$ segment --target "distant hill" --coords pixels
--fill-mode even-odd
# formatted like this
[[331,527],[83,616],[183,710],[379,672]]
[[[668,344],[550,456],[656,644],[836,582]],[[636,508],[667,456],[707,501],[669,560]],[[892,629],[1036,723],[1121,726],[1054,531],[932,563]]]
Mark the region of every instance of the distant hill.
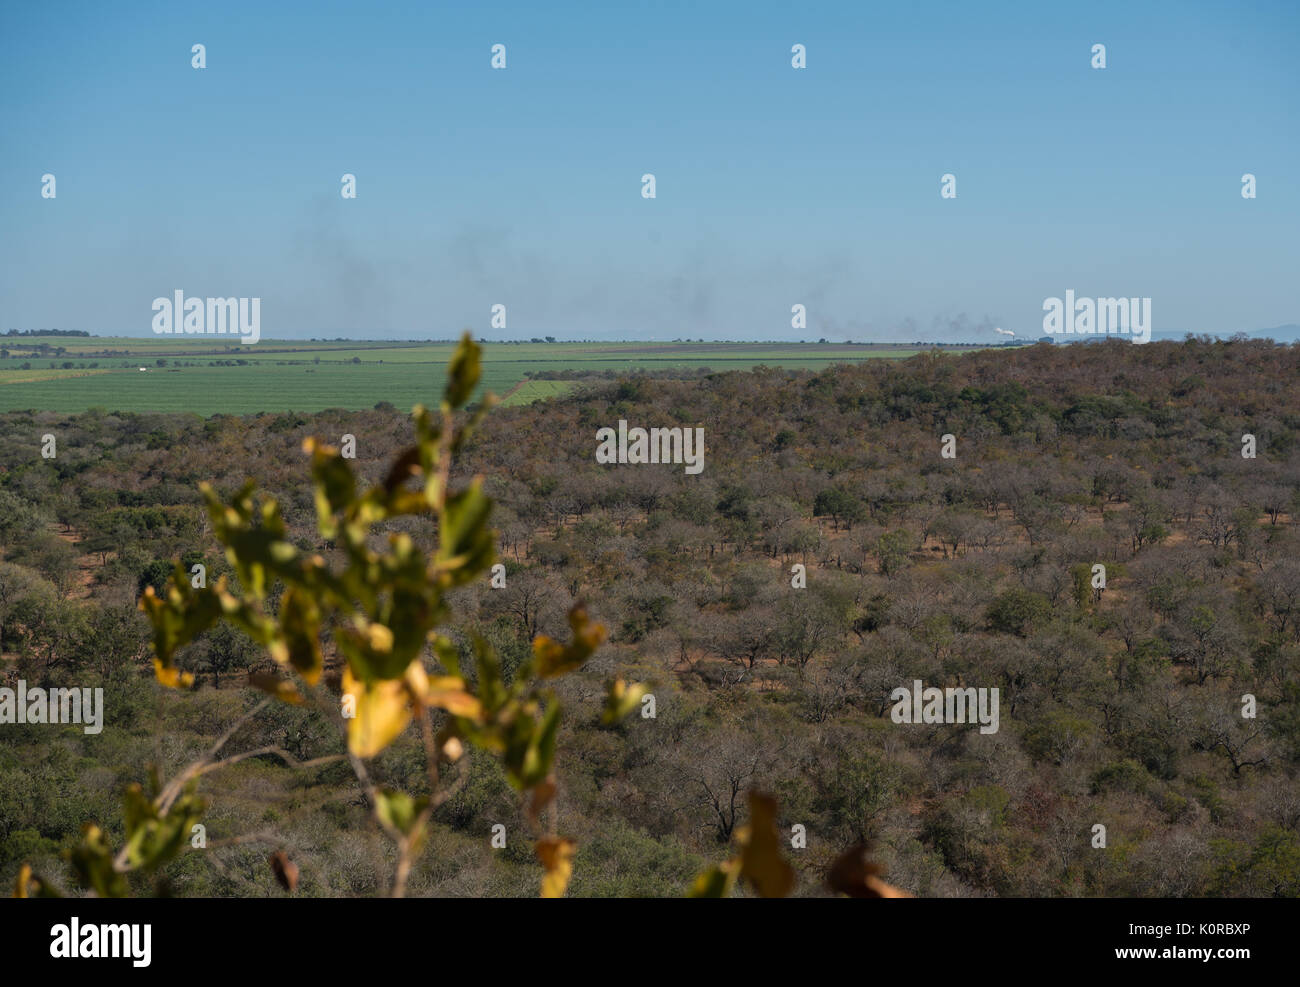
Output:
[[[1300,341],[1300,325],[1292,323],[1268,329],[1242,330],[1251,338],[1270,338],[1277,342],[1288,343]],[[1209,332],[1201,330],[1181,330],[1164,330],[1152,332],[1152,339],[1180,341],[1189,333],[1197,335],[1208,335],[1220,338],[1228,338],[1235,332]]]

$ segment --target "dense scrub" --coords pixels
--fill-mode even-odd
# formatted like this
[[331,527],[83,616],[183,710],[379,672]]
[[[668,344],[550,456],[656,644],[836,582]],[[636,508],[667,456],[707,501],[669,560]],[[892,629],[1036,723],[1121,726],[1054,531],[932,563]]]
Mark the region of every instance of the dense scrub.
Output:
[[[537,632],[559,636],[575,599],[611,630],[611,641],[560,693],[570,714],[560,740],[560,820],[579,841],[572,894],[680,894],[704,863],[721,857],[754,786],[778,796],[783,826],[806,826],[808,849],[789,852],[811,894],[834,855],[857,840],[872,840],[892,882],[921,895],[1300,895],[1300,346],[1196,342],[1023,348],[872,362],[813,373],[758,369],[680,381],[642,375],[589,383],[558,401],[493,411],[458,466],[487,478],[507,584],[458,590],[456,612],[517,666]],[[93,737],[74,727],[0,725],[0,875],[9,879],[21,860],[54,862],[87,818],[110,824],[122,784],[187,763],[258,698],[242,681],[267,661],[235,632],[215,630],[181,658],[201,682],[193,693],[166,693],[153,683],[139,592],[166,579],[176,559],[224,573],[196,493],[204,479],[227,495],[249,477],[277,496],[299,546],[328,555],[317,533],[302,438],[356,436],[357,467],[373,480],[411,436],[404,409],[249,417],[6,414],[0,441],[0,639],[5,683],[104,685],[105,730]],[[284,847],[302,868],[301,894],[374,894],[391,866],[346,764],[300,770],[259,757],[206,778],[210,849],[185,853],[168,874],[175,894],[276,894],[265,854]],[[493,824],[521,833],[517,804],[498,768],[478,757],[411,877],[411,894],[533,894],[539,872],[525,840],[490,849]],[[914,681],[1000,689],[1001,729],[893,723],[889,693]],[[621,420],[640,427],[703,426],[706,467],[597,464],[596,430]],[[258,717],[240,739],[244,748],[274,743],[304,760],[341,750],[335,732],[311,713],[285,706]],[[657,716],[598,730],[600,682],[615,673],[650,684]],[[375,761],[376,779],[415,784],[423,764],[414,731]],[[807,589],[791,588],[793,564],[807,566]],[[427,523],[400,524],[427,549]],[[956,437],[956,459],[940,457],[942,435]],[[39,455],[45,433],[58,439],[55,459]],[[1256,697],[1258,716],[1243,718],[1243,695]],[[1107,567],[1104,591],[1091,582],[1095,564]],[[1096,824],[1106,826],[1107,848],[1092,847]],[[1244,434],[1255,436],[1256,458],[1242,457]]]

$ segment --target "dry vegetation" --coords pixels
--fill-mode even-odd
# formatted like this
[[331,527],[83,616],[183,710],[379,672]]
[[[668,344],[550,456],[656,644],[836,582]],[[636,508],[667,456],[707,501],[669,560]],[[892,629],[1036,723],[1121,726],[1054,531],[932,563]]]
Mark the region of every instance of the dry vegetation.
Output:
[[[456,612],[517,666],[535,633],[559,634],[575,599],[611,630],[611,643],[560,692],[572,716],[561,735],[559,815],[581,844],[571,894],[680,894],[745,819],[744,791],[757,786],[778,796],[781,826],[806,825],[809,848],[788,854],[801,872],[800,893],[819,893],[828,864],[851,843],[872,840],[892,882],[919,895],[1300,895],[1300,347],[1202,342],[1029,348],[873,362],[814,373],[764,369],[680,381],[639,375],[590,385],[557,401],[493,411],[459,466],[487,478],[508,586],[460,589]],[[106,729],[96,738],[72,728],[0,727],[0,868],[7,877],[21,859],[54,862],[85,819],[117,816],[114,793],[156,761],[166,771],[187,762],[260,697],[242,683],[265,659],[236,632],[215,630],[181,660],[201,678],[195,694],[166,694],[152,683],[139,591],[164,580],[177,559],[225,572],[197,502],[200,480],[229,493],[250,476],[278,497],[299,546],[329,554],[316,532],[302,438],[357,436],[358,467],[373,480],[411,435],[403,409],[238,418],[148,415],[6,416],[0,447],[0,630],[6,680],[106,687]],[[298,771],[273,758],[248,760],[208,783],[210,851],[184,854],[168,874],[176,894],[279,894],[264,860],[283,847],[301,868],[300,894],[373,894],[391,865],[345,765]],[[480,757],[411,874],[410,894],[533,894],[539,871],[525,842],[489,849],[490,826],[523,831],[501,771]],[[704,426],[707,464],[698,477],[677,466],[597,466],[595,431],[622,418],[637,426]],[[999,688],[1002,729],[986,737],[970,726],[893,724],[888,694],[912,682]],[[279,707],[247,727],[247,747],[273,743],[303,760],[338,752],[335,732],[309,712]],[[614,673],[651,684],[657,717],[597,730],[599,682]],[[423,770],[415,731],[376,760],[376,776],[400,786]],[[39,458],[39,437],[58,436],[57,460]],[[401,524],[422,546],[433,542],[427,523]],[[942,434],[957,436],[956,460],[939,457]],[[807,566],[807,590],[791,589],[792,564]],[[1257,697],[1258,717],[1242,718],[1242,695]],[[1090,846],[1096,823],[1107,826],[1107,849]],[[1256,436],[1257,458],[1241,457],[1244,433]],[[1093,590],[1089,573],[1105,564],[1106,590]]]

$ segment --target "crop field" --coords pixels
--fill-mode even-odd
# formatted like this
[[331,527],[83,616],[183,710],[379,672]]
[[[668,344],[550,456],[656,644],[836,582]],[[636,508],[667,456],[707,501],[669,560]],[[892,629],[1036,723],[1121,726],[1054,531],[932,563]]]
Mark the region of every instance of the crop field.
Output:
[[[0,411],[36,410],[75,414],[97,406],[113,411],[189,411],[200,415],[369,408],[384,400],[400,408],[437,401],[452,343],[271,340],[245,346],[230,338],[37,336],[0,338]],[[572,381],[529,380],[527,375],[548,371],[617,371],[682,369],[741,370],[760,365],[817,370],[836,363],[913,356],[918,350],[908,346],[795,343],[486,343],[483,386],[510,404],[524,404],[565,393],[575,385]]]
[[530,404],[537,401],[558,396],[571,391],[578,383],[574,381],[554,380],[524,380],[501,396],[500,405],[505,406],[512,406]]

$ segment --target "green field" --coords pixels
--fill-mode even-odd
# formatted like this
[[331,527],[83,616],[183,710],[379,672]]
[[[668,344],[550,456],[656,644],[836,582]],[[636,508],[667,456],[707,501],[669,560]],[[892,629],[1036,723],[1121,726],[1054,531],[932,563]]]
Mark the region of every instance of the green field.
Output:
[[[453,343],[265,340],[250,346],[202,337],[0,337],[8,356],[0,356],[0,411],[39,410],[73,414],[97,406],[113,411],[190,411],[200,415],[369,408],[384,400],[404,409],[416,403],[437,403],[445,368]],[[574,381],[528,381],[526,374],[544,371],[701,369],[738,370],[760,365],[817,370],[835,363],[911,356],[919,350],[903,346],[778,343],[486,343],[483,386],[512,404],[523,404],[571,391]]]
[[571,391],[579,382],[559,380],[525,380],[501,396],[500,405],[511,406],[529,404],[539,400],[543,400],[561,395]]

